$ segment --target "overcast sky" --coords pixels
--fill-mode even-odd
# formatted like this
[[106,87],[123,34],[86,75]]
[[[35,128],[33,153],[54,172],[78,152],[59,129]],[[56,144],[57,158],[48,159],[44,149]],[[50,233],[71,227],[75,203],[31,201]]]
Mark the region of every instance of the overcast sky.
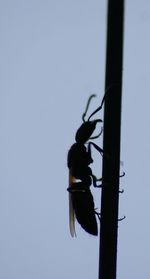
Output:
[[[0,278],[5,279],[55,279],[62,278],[69,279],[98,278],[98,260],[99,238],[91,236],[84,232],[77,223],[77,239],[72,239],[69,233],[68,218],[68,172],[66,164],[67,151],[74,141],[75,132],[81,123],[81,116],[84,110],[88,97],[92,92],[97,94],[91,105],[91,112],[99,105],[104,92],[106,17],[106,1],[90,0],[71,1],[67,0],[28,0],[24,1],[14,0],[0,0],[0,112],[0,238]],[[139,279],[150,276],[150,259],[149,255],[150,247],[150,191],[149,178],[150,133],[149,129],[150,107],[150,80],[149,76],[150,54],[150,1],[126,0],[123,86],[121,159],[123,163],[121,170],[126,172],[126,176],[121,179],[121,186],[125,191],[120,197],[120,218],[126,214],[126,219],[119,223],[118,254],[118,278],[124,279],[129,278]],[[101,176],[101,163],[95,151],[93,155],[95,159],[94,171],[97,176]],[[93,189],[96,207],[100,209],[100,190]]]

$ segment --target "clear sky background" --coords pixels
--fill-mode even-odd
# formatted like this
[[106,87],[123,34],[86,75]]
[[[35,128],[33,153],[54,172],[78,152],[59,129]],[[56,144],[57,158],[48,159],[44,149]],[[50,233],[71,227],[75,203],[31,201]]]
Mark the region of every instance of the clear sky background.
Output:
[[[67,0],[28,0],[24,1],[14,0],[0,0],[0,133],[0,278],[7,279],[37,279],[62,278],[69,279],[98,278],[98,260],[99,238],[90,236],[77,225],[77,239],[72,239],[69,233],[68,218],[68,171],[66,165],[67,152],[74,140],[75,132],[81,123],[81,117],[88,97],[92,92],[97,94],[91,105],[91,112],[99,105],[104,92],[105,55],[106,33],[106,1],[90,0],[71,1]],[[123,163],[121,170],[126,172],[126,176],[121,179],[121,186],[126,192],[120,196],[120,217],[126,215],[126,219],[119,223],[118,254],[118,278],[124,279],[129,278],[139,279],[150,276],[150,239],[150,187],[149,183],[150,137],[149,125],[150,111],[150,80],[149,76],[150,54],[150,1],[131,0],[126,2],[123,86],[121,159]],[[101,176],[101,161],[98,155],[94,152],[95,163],[93,167],[96,175]],[[100,191],[93,189],[96,207],[100,208]]]

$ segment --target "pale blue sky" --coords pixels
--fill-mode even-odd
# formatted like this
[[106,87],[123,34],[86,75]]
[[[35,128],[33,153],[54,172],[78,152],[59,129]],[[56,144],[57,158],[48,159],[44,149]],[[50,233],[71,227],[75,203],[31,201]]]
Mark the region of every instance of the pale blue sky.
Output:
[[[99,104],[104,92],[105,52],[106,14],[106,1],[90,1],[80,0],[75,1],[45,0],[38,1],[0,0],[0,35],[1,39],[0,48],[0,127],[1,131],[0,144],[0,278],[7,279],[38,279],[61,278],[70,279],[97,278],[98,270],[98,260],[99,238],[89,236],[77,225],[77,239],[72,239],[69,233],[68,220],[68,171],[66,165],[67,152],[74,140],[75,131],[81,123],[81,118],[88,96],[92,93],[97,93],[97,99],[93,100],[91,111],[96,108]],[[120,217],[126,214],[126,219],[119,224],[118,253],[118,279],[134,278],[139,279],[150,276],[149,264],[150,206],[149,167],[150,147],[149,119],[150,115],[150,82],[149,73],[150,57],[149,53],[150,45],[150,1],[133,1],[126,2],[124,62],[122,117],[122,145],[121,159],[124,163],[122,170],[126,171],[126,176],[121,179],[121,186],[126,192],[120,196]],[[93,167],[96,174],[100,175],[100,168],[99,157],[94,153],[95,163]],[[100,207],[100,190],[94,190],[96,207]]]

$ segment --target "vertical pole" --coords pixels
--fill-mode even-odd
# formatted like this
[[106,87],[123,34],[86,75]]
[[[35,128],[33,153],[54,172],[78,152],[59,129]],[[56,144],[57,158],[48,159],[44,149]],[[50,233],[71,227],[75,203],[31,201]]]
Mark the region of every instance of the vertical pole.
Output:
[[103,184],[101,202],[101,221],[100,244],[99,279],[116,279],[117,253],[117,243],[118,221],[119,193],[120,158],[120,144],[121,122],[122,77],[123,57],[123,35],[124,13],[124,0],[108,0],[107,30],[106,68],[105,90],[109,90],[105,99],[104,112],[104,138],[103,147],[104,151],[103,160]]

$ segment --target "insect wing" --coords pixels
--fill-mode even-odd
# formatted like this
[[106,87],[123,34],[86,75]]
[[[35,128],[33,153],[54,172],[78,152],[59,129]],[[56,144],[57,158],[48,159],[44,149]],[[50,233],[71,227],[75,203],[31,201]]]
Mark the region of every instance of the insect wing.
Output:
[[72,237],[76,236],[75,227],[75,213],[73,207],[71,198],[71,194],[69,192],[69,222],[70,232]]
[[[76,236],[75,225],[75,213],[72,202],[72,198],[71,196],[72,194],[73,193],[69,192],[69,222],[70,232],[72,237]],[[69,173],[69,186],[71,189],[74,182],[75,182],[75,178]]]

